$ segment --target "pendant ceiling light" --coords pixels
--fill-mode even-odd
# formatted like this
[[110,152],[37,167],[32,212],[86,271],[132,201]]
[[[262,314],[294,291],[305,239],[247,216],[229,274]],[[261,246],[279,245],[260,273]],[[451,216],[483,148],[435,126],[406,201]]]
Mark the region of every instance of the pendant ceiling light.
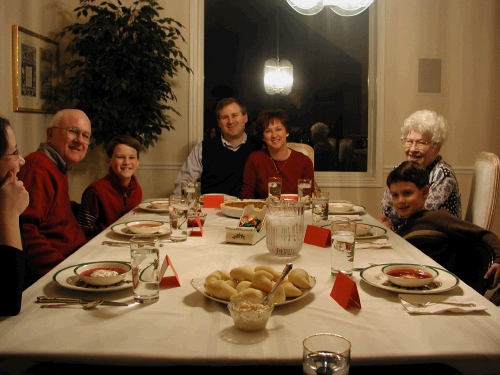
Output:
[[296,11],[304,15],[313,15],[318,13],[326,6],[330,7],[331,10],[342,16],[353,16],[359,14],[370,6],[374,0],[287,0],[288,4]]
[[279,60],[279,14],[277,13],[276,19],[277,40],[276,59],[273,58],[269,59],[265,62],[264,73],[264,85],[266,93],[270,95],[276,94],[287,95],[290,93],[293,85],[293,65],[286,59]]

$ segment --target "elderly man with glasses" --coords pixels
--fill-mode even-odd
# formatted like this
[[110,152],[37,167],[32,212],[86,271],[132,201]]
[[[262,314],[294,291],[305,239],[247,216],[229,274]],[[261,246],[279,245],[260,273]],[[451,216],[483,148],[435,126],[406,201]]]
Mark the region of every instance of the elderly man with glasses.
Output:
[[[461,219],[461,197],[457,179],[451,166],[445,162],[439,153],[448,133],[448,126],[446,120],[441,116],[430,110],[421,110],[415,112],[406,119],[401,129],[401,139],[405,154],[407,160],[416,162],[422,165],[429,172],[430,188],[424,207],[429,210],[437,210],[444,209]],[[396,231],[405,222],[404,218],[396,212],[393,206],[391,196],[387,187],[381,202],[382,213],[378,219],[387,227]]]
[[24,184],[29,193],[30,199],[29,205],[22,215],[22,226],[27,262],[25,282],[25,288],[52,269],[86,242],[86,237],[75,217],[69,194],[68,174],[72,167],[83,159],[86,155],[91,138],[91,127],[90,120],[84,112],[76,109],[64,109],[55,114],[46,131],[46,142],[40,144],[39,149],[25,157],[26,164],[21,167],[18,177]]

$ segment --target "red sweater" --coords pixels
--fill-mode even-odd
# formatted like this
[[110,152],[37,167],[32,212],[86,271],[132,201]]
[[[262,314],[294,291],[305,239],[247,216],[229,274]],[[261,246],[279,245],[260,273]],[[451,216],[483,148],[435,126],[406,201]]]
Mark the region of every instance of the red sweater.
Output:
[[43,276],[86,242],[86,238],[72,211],[69,193],[68,178],[46,154],[36,150],[25,158],[26,164],[21,167],[18,177],[23,182],[30,196],[30,204],[21,216],[23,222],[22,227],[24,239],[24,247],[30,272],[36,278]]
[[267,150],[260,150],[252,153],[247,160],[243,174],[243,180],[240,198],[244,199],[261,198],[267,198],[268,194],[268,181],[269,177],[282,177],[282,188],[281,192],[284,194],[298,194],[298,179],[312,179],[314,187],[314,168],[310,158],[299,152],[292,150],[289,158],[285,161],[276,161],[273,163]]
[[137,180],[134,174],[128,187],[121,185],[118,177],[111,169],[105,177],[93,182],[83,193],[77,219],[88,238],[92,238],[142,202],[142,189]]

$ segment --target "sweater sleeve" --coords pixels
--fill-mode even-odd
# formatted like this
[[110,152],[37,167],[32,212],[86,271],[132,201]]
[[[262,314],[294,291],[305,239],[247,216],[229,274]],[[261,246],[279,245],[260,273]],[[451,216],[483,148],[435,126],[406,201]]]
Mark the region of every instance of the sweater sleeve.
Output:
[[0,254],[2,261],[5,266],[0,274],[0,282],[4,287],[2,303],[0,305],[0,316],[11,316],[16,315],[20,312],[21,306],[25,267],[25,253],[13,247],[5,245],[0,245]]
[[257,152],[251,153],[246,162],[243,173],[242,182],[242,186],[240,196],[241,199],[251,199],[256,197],[257,173],[256,156]]

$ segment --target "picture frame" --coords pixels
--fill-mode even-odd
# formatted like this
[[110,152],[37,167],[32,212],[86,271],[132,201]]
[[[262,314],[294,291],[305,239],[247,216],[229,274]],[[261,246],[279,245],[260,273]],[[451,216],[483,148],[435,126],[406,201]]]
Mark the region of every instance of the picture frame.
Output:
[[18,25],[12,25],[12,72],[13,94],[13,111],[18,112],[49,113],[56,112],[48,109],[46,104],[48,96],[52,93],[56,83],[54,73],[58,70],[59,52],[59,43],[49,38],[38,34]]

